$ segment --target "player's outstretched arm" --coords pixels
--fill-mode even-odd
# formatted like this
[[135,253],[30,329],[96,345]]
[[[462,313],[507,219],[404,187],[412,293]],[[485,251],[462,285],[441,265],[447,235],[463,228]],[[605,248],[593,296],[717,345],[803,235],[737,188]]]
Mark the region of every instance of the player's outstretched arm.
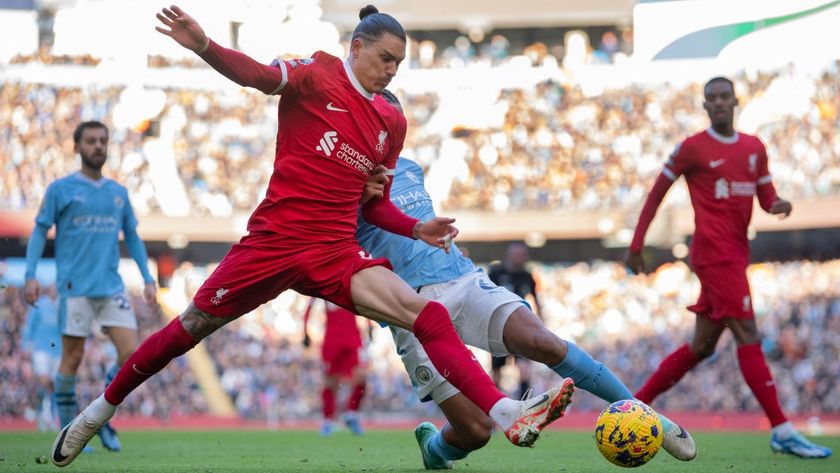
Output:
[[195,52],[212,67],[225,76],[240,85],[257,89],[267,94],[277,93],[284,79],[280,70],[269,65],[261,64],[241,52],[222,47],[208,38],[196,20],[190,16],[177,6],[173,5],[171,9],[165,8],[155,16],[166,27],[156,26],[156,30],[163,34],[172,38],[182,46]]
[[178,44],[199,54],[205,51],[209,44],[209,39],[197,21],[177,6],[174,5],[170,8],[163,8],[156,16],[159,21],[168,28],[157,26],[154,28],[159,32],[174,39]]
[[457,236],[459,232],[457,228],[451,224],[455,222],[455,218],[439,217],[433,219],[425,222],[419,222],[415,225],[413,233],[414,238],[421,240],[430,245],[436,247],[443,249],[448,252],[453,238]]

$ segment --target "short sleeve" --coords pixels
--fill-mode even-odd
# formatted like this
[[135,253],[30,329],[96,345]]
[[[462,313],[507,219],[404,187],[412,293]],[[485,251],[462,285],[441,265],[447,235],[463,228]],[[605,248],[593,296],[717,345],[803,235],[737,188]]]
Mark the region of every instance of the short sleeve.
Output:
[[772,177],[769,171],[768,156],[764,144],[759,141],[759,150],[756,156],[757,163],[755,163],[757,180],[756,181],[757,185],[765,185],[772,182]]
[[49,185],[43,199],[36,218],[36,224],[49,228],[54,225],[58,211],[60,207],[58,200],[59,200],[59,193],[56,187],[55,183]]
[[278,58],[271,62],[271,66],[275,67],[280,70],[282,78],[281,82],[278,86],[270,95],[280,94],[284,96],[296,96],[305,95],[313,89],[313,73],[315,69],[315,64],[318,59],[318,53],[311,58],[306,58],[285,60]]
[[683,174],[690,170],[694,160],[694,159],[689,147],[686,140],[677,145],[666,162],[662,171],[671,181],[675,181]]

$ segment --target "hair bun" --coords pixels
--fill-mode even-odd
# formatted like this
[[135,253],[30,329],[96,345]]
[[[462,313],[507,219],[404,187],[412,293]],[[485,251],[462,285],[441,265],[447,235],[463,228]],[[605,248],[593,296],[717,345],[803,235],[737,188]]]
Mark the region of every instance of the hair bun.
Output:
[[359,13],[359,17],[361,21],[362,20],[368,16],[374,14],[379,13],[379,10],[373,5],[369,4],[361,9]]

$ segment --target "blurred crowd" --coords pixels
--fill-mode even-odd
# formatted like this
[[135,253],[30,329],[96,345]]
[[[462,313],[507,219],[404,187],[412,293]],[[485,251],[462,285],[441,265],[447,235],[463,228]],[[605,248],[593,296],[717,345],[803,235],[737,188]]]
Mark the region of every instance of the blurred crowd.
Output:
[[[648,276],[631,277],[619,263],[596,262],[562,266],[536,265],[532,268],[537,278],[546,325],[562,337],[576,342],[613,369],[633,389],[638,388],[666,354],[689,340],[695,317],[683,308],[695,301],[700,285],[683,262],[666,264]],[[840,261],[769,263],[749,267],[757,321],[783,406],[791,414],[840,413],[840,296]],[[308,300],[290,291],[225,327],[203,342],[218,375],[221,388],[229,395],[238,413],[243,417],[278,422],[285,419],[318,419],[321,375],[318,318],[309,329],[316,343],[306,350],[302,345],[301,317]],[[733,341],[726,334],[715,355],[686,376],[683,381],[656,401],[657,408],[688,411],[760,411],[738,370]],[[369,370],[367,395],[362,408],[368,418],[436,415],[431,403],[419,404],[393,347],[388,330],[377,328],[366,348]],[[27,313],[20,288],[8,287],[0,296],[0,376],[5,390],[0,399],[0,417],[24,415],[35,388],[29,357],[21,350],[20,333]],[[179,358],[126,399],[122,413],[165,418],[173,414],[208,413],[208,402],[183,358]],[[82,406],[101,391],[104,374],[116,355],[106,338],[91,337],[80,374],[79,393]],[[169,292],[180,302],[187,300],[210,270],[184,264],[173,274]],[[160,307],[149,307],[136,295],[131,302],[137,313],[143,338],[166,322]],[[556,374],[539,365],[532,381],[536,393],[556,382]],[[574,402],[575,410],[599,410],[605,403],[581,391]],[[514,392],[518,384],[513,367],[504,369],[502,386]],[[480,359],[489,365],[489,357],[479,353]]]
[[[28,307],[23,298],[23,289],[11,285],[0,292],[0,359],[0,380],[3,386],[3,394],[0,398],[0,417],[22,417],[39,408],[29,404],[36,398],[37,385],[32,370],[32,360],[21,341],[22,332],[26,319]],[[128,414],[165,419],[174,414],[188,414],[206,412],[206,402],[184,360],[176,359],[165,370],[134,392],[121,409]],[[84,406],[100,395],[104,389],[105,373],[116,361],[116,350],[107,337],[97,330],[97,334],[89,338],[86,345],[84,361],[77,374],[77,392],[79,405]],[[140,338],[144,339],[166,323],[159,307],[151,307],[145,303],[139,293],[130,294],[130,301],[137,315]]]
[[[522,59],[534,66],[563,63],[570,57],[580,57],[580,63],[605,64],[631,56],[633,48],[633,30],[629,27],[593,27],[580,29],[555,28],[547,29],[517,29],[487,33],[482,28],[474,28],[464,34],[454,31],[408,31],[407,64],[413,69],[461,68],[468,67],[499,66]],[[88,54],[82,55],[54,54],[50,43],[46,41],[39,46],[38,51],[31,54],[19,54],[9,59],[10,64],[80,65],[95,66],[103,62],[102,58]],[[155,54],[147,54],[146,61],[149,68],[207,68],[206,63],[197,57],[191,56],[176,58]],[[350,43],[348,34],[340,43],[341,49],[349,51]]]
[[[427,171],[427,186],[440,207],[449,211],[469,209],[494,211],[629,208],[638,207],[667,156],[682,139],[708,126],[702,106],[702,84],[634,86],[590,96],[577,87],[548,80],[530,88],[504,88],[480,108],[469,102],[459,106],[450,92],[401,92],[410,126],[403,155],[419,162]],[[0,84],[0,206],[6,209],[37,208],[48,182],[79,168],[72,149],[72,130],[81,120],[98,119],[112,127],[110,154],[105,173],[126,184],[138,213],[160,212],[166,215],[211,215],[221,217],[252,210],[263,196],[272,169],[276,126],[276,98],[245,90],[205,91],[188,89],[80,88],[9,82]],[[735,80],[742,111],[735,124],[759,135],[767,143],[771,169],[779,194],[788,198],[815,198],[840,195],[840,136],[836,98],[840,93],[840,80],[836,65],[813,77],[789,71],[748,74]],[[668,197],[668,204],[683,205],[689,198],[681,182]]]

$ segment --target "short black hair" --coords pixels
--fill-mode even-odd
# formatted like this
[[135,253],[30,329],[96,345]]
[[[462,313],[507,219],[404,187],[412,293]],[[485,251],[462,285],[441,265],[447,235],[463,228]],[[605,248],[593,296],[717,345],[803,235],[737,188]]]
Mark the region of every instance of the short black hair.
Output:
[[383,33],[389,33],[399,38],[406,43],[406,34],[401,24],[394,18],[388,14],[382,13],[373,5],[367,5],[360,10],[359,14],[360,22],[356,27],[352,36],[351,41],[359,38],[366,42],[374,41],[380,38]]
[[92,120],[80,123],[76,128],[73,134],[74,143],[78,144],[81,140],[84,129],[91,129],[100,128],[105,129],[107,134],[108,130],[106,125],[98,121]]
[[707,88],[712,84],[716,82],[724,82],[728,84],[732,89],[734,93],[734,85],[733,81],[725,77],[721,76],[716,76],[708,80],[704,86],[704,94],[706,89]]

